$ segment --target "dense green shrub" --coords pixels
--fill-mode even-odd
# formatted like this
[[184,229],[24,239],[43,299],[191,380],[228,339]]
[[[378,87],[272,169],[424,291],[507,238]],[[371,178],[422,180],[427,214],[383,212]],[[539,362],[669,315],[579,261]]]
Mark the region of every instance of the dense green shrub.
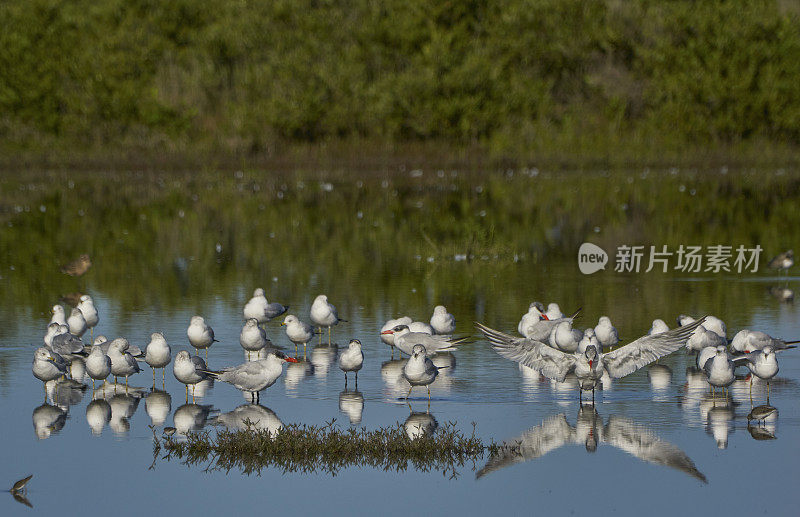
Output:
[[7,151],[63,146],[207,150],[238,153],[268,150],[281,142],[319,142],[353,139],[387,142],[442,141],[458,145],[478,145],[502,152],[564,144],[571,152],[573,143],[596,150],[618,141],[725,144],[758,139],[796,145],[800,130],[800,17],[778,0],[682,2],[599,0],[523,0],[446,2],[441,0],[333,1],[320,0],[211,2],[136,0],[87,1],[33,0],[0,3],[0,146]]

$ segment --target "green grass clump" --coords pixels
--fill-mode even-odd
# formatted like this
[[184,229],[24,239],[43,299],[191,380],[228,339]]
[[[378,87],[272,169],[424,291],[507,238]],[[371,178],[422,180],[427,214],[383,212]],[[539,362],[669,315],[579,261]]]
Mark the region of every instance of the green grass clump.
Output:
[[163,444],[154,434],[154,465],[162,449],[167,453],[161,458],[167,460],[178,459],[188,466],[208,463],[205,469],[225,471],[238,470],[245,474],[260,473],[262,469],[274,468],[286,473],[291,472],[337,474],[341,469],[349,467],[370,467],[387,471],[405,472],[410,468],[423,472],[438,471],[453,478],[458,476],[457,469],[474,462],[482,458],[487,448],[475,434],[474,423],[472,433],[468,435],[457,429],[456,424],[451,422],[442,425],[435,434],[409,439],[402,425],[371,430],[364,428],[341,429],[332,421],[324,426],[302,425],[287,425],[275,433],[250,426],[243,430],[220,430],[189,433],[184,441],[173,436],[163,438]]

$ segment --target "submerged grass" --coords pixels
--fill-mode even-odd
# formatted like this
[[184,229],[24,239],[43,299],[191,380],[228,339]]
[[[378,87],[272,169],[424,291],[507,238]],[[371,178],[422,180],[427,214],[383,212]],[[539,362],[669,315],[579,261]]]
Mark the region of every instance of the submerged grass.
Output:
[[458,477],[458,469],[470,463],[473,471],[476,467],[475,462],[481,459],[487,450],[491,453],[496,447],[493,443],[487,446],[476,435],[474,422],[472,433],[468,435],[459,430],[453,421],[441,426],[435,434],[409,438],[402,425],[371,430],[350,428],[342,429],[332,420],[324,426],[302,425],[288,425],[275,432],[248,426],[242,430],[220,430],[189,433],[184,440],[173,436],[163,438],[163,442],[154,434],[154,466],[162,449],[167,453],[160,459],[167,460],[178,459],[188,466],[206,464],[207,471],[224,471],[239,470],[245,474],[260,474],[263,469],[274,468],[286,473],[291,472],[337,474],[341,469],[351,467],[370,467],[387,471],[405,472],[410,468],[423,472],[439,472],[452,479]]

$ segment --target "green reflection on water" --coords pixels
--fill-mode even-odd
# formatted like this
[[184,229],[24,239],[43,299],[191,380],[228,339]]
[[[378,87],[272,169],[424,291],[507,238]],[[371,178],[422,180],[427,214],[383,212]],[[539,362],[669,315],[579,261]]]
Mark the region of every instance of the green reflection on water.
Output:
[[[4,287],[0,310],[7,324],[0,327],[0,335],[13,335],[22,310],[44,315],[61,294],[78,291],[101,292],[119,303],[120,317],[151,305],[167,312],[188,309],[201,310],[212,295],[233,306],[243,302],[255,286],[266,286],[270,301],[309,300],[318,292],[334,293],[341,315],[361,308],[384,317],[443,302],[465,323],[476,316],[490,323],[513,320],[533,299],[558,300],[566,312],[580,306],[590,309],[587,318],[614,309],[622,326],[676,311],[676,300],[690,292],[705,305],[685,307],[689,311],[731,310],[731,297],[749,297],[765,288],[743,282],[718,289],[731,275],[706,275],[708,283],[675,282],[692,275],[655,273],[621,274],[606,271],[587,278],[578,272],[575,257],[579,244],[589,239],[611,252],[620,244],[666,245],[697,244],[762,245],[762,262],[796,242],[800,228],[800,175],[794,172],[635,172],[551,173],[523,171],[483,174],[450,171],[378,172],[357,177],[345,172],[94,173],[54,172],[6,173],[0,180],[0,274]],[[59,266],[87,251],[95,266],[79,280],[60,273]]]

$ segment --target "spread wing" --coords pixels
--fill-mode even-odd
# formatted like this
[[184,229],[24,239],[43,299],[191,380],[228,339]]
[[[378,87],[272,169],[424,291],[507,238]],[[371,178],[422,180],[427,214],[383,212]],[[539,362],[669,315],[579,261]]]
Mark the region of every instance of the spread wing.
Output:
[[538,458],[564,445],[573,441],[574,429],[567,423],[564,413],[546,418],[541,424],[526,431],[516,439],[506,443],[493,452],[485,466],[476,473],[476,479],[510,465]]
[[476,326],[494,345],[495,351],[501,356],[525,365],[538,371],[547,377],[558,381],[563,382],[567,374],[574,369],[576,361],[575,356],[550,347],[542,342],[526,338],[518,338],[498,331],[476,322]]
[[690,458],[678,447],[661,439],[646,427],[637,424],[625,418],[610,416],[606,426],[604,436],[606,442],[644,461],[673,468],[686,473],[702,481],[707,482],[705,477],[696,467]]
[[610,376],[614,378],[623,377],[662,357],[680,349],[691,336],[696,328],[703,323],[705,317],[692,323],[660,334],[644,336],[624,346],[602,356],[604,364]]

